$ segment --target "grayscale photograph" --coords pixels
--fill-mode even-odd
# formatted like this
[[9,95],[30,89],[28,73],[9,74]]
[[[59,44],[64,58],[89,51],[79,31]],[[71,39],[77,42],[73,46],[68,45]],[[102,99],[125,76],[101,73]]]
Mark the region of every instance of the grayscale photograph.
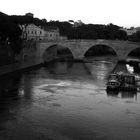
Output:
[[140,18],[140,0],[39,0],[5,0],[0,2],[0,140],[140,140]]

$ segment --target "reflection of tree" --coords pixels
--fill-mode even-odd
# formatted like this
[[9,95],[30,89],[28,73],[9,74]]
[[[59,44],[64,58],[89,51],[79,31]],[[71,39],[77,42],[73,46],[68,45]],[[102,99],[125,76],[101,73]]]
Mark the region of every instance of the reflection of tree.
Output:
[[137,94],[137,92],[135,91],[127,91],[119,93],[121,94],[121,98],[134,98]]
[[[9,100],[8,101],[6,100],[2,100],[4,101],[0,101],[0,131],[3,131],[8,132],[6,131],[5,131],[7,124],[8,121],[10,120],[14,121],[12,120],[16,120],[16,119],[15,115],[16,117],[16,112],[10,111],[10,110],[12,106],[9,105],[11,105],[13,101]],[[0,138],[1,139],[2,137],[3,139],[4,140],[5,139],[5,135],[4,138],[3,138],[3,134],[7,134],[5,133],[1,133]]]
[[0,89],[0,95],[2,100],[9,98],[8,97],[12,98],[10,97],[17,97],[18,96],[18,92],[19,86],[18,84],[20,80],[20,76],[17,72],[17,74],[13,76],[13,75],[6,77],[2,77],[0,81],[0,86],[1,84]]
[[[7,123],[10,119],[10,122],[12,119],[12,121],[16,120],[17,112],[15,111],[11,111],[12,109],[16,107],[17,109],[17,100],[18,102],[20,98],[18,98],[19,96],[19,83],[21,76],[20,78],[20,74],[16,73],[15,75],[5,76],[0,78],[0,130],[2,130],[2,131],[6,129]],[[3,136],[1,132],[1,136],[0,138],[3,138]],[[5,132],[7,132],[6,130]]]
[[24,75],[21,80],[23,86],[22,89],[21,89],[24,95],[24,98],[29,99],[31,99],[31,89],[32,85],[30,77],[29,77],[26,75]]

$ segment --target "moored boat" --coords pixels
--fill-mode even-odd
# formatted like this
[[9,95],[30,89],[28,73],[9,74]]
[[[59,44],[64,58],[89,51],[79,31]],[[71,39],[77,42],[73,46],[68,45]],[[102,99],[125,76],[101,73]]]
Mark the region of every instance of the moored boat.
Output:
[[137,86],[135,78],[135,76],[131,74],[125,73],[113,73],[115,74],[110,74],[109,79],[107,83],[107,90],[112,90],[127,91],[135,91],[137,90]]
[[137,90],[136,82],[135,77],[135,76],[131,74],[125,74],[127,73],[123,74],[122,74],[120,79],[121,79],[120,83],[121,81],[120,90],[125,91],[133,91]]
[[119,90],[120,86],[120,84],[119,75],[114,73],[109,75],[109,79],[107,83],[107,90]]

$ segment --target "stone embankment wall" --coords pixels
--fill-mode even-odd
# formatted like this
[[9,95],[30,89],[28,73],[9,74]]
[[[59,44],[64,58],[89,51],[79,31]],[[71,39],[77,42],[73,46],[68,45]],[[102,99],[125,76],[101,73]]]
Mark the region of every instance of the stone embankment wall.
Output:
[[12,63],[6,65],[6,64],[2,66],[0,66],[0,76],[6,74],[13,72],[18,71],[32,67],[37,66],[41,64],[41,62],[37,55],[37,53],[36,42],[31,41],[27,41],[23,43],[23,48],[20,54],[15,57],[15,61]]
[[13,63],[14,62],[14,58],[11,53],[10,51],[10,47],[5,45],[0,45],[0,66],[1,66]]

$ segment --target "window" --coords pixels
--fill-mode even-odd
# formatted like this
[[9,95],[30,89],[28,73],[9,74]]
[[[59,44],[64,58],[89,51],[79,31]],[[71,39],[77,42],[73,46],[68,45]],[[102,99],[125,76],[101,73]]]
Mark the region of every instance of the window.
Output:
[[42,34],[42,31],[40,31],[40,34]]

